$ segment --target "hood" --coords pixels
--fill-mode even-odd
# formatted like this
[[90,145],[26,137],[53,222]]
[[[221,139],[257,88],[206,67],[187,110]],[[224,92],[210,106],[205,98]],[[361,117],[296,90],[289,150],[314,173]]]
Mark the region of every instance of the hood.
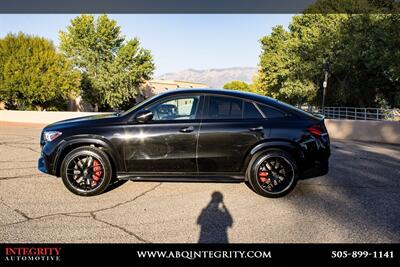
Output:
[[120,118],[116,113],[103,113],[105,114],[100,114],[96,115],[80,117],[69,119],[64,120],[53,123],[45,127],[47,129],[58,129],[74,127],[79,127],[95,125],[102,125],[114,123],[119,122]]

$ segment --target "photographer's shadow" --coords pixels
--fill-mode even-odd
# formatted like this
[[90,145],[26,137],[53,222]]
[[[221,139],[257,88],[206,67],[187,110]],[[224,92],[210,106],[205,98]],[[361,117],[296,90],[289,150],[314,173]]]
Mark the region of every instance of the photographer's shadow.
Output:
[[197,220],[197,224],[201,227],[199,240],[198,243],[229,243],[227,233],[228,227],[232,227],[233,223],[232,217],[225,205],[223,201],[223,195],[219,192],[214,192],[211,197],[212,197],[209,203],[202,211]]

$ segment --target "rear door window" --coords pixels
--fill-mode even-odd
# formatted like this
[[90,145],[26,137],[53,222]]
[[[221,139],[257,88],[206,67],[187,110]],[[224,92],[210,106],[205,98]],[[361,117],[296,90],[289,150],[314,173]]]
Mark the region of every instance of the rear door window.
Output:
[[210,96],[209,99],[209,103],[208,114],[206,114],[206,118],[211,119],[242,119],[243,110],[243,101],[240,99],[228,97]]

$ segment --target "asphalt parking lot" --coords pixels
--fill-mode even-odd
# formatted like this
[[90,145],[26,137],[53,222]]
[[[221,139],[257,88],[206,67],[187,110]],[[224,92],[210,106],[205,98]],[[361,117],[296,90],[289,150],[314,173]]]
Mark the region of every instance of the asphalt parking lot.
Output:
[[[36,167],[40,149],[38,142],[40,128],[29,125],[22,126],[0,123],[0,242],[133,242],[165,243],[184,242],[219,242],[242,243],[267,242],[321,242],[325,243],[342,242],[400,242],[400,146],[344,141],[332,141],[331,169],[328,175],[300,181],[295,190],[285,198],[267,199],[253,193],[245,184],[145,182],[127,182],[99,196],[87,198],[75,196],[67,190],[60,179],[40,173]],[[219,203],[219,209],[213,209],[212,194],[223,198],[223,204]]]

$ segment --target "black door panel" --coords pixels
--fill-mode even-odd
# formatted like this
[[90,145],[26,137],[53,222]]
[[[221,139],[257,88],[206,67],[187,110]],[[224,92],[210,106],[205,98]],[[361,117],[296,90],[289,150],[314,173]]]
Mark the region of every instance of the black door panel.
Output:
[[206,97],[205,102],[204,119],[202,122],[199,137],[197,152],[199,172],[224,173],[237,173],[243,171],[243,162],[248,152],[260,141],[268,137],[269,133],[268,121],[262,115],[254,104],[239,98],[218,95],[216,96],[210,96]]
[[[126,133],[124,137],[125,141],[124,153],[127,170],[130,172],[187,172],[192,173],[197,172],[196,159],[196,149],[197,137],[199,126],[199,122],[185,123],[152,124],[127,126]],[[193,131],[182,132],[182,129],[189,129]]]
[[148,123],[141,124],[135,123],[126,127],[124,154],[126,166],[128,172],[161,172],[184,173],[197,173],[196,152],[197,141],[200,124],[200,120],[197,115],[201,113],[203,97],[199,95],[184,95],[175,97],[168,97],[142,109],[152,111],[154,118]]
[[[268,137],[269,135],[269,128],[265,125],[266,121],[262,119],[258,120],[252,120],[246,121],[242,120],[222,122],[210,122],[204,121],[201,126],[198,145],[198,162],[199,172],[209,172],[216,173],[220,172],[229,173],[234,173],[241,172],[243,162],[250,149],[260,141]],[[262,130],[251,130],[254,128],[262,128]]]

